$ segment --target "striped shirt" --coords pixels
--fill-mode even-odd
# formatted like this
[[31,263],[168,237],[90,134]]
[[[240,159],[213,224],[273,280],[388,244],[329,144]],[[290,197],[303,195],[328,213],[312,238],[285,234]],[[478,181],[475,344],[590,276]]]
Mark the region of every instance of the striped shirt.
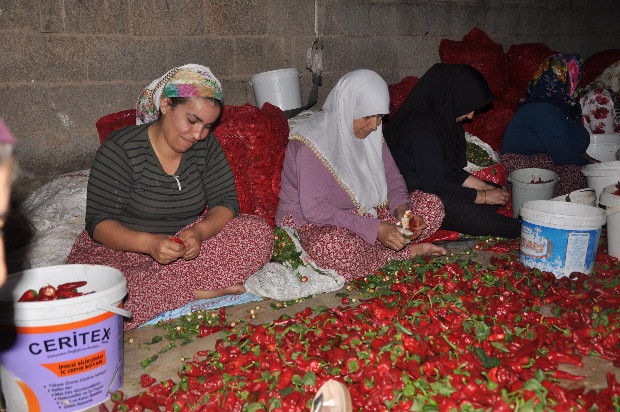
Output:
[[198,142],[183,154],[178,168],[174,175],[166,174],[148,138],[148,124],[126,127],[112,133],[98,149],[91,169],[87,190],[86,223],[85,227],[92,239],[95,226],[105,220],[114,220],[133,230],[152,233],[174,234],[187,225],[195,221],[204,211],[206,207],[226,206],[237,215],[239,206],[233,173],[223,150],[213,134],[209,133],[206,139]]

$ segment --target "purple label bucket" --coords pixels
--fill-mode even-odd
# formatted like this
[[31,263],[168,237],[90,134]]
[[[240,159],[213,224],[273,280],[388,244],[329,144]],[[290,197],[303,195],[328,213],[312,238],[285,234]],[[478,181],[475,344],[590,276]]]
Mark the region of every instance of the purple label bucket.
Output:
[[[121,272],[113,268],[97,265],[61,265],[32,269],[10,275],[0,291],[0,332],[2,344],[0,350],[0,378],[8,412],[37,411],[51,412],[60,411],[72,412],[87,409],[109,399],[110,393],[121,388],[123,371],[123,316],[131,316],[130,312],[122,309],[122,300],[127,292],[126,280]],[[17,302],[27,289],[39,290],[43,286],[51,285],[55,287],[60,284],[85,280],[87,284],[78,290],[87,294],[82,296],[52,301]]]

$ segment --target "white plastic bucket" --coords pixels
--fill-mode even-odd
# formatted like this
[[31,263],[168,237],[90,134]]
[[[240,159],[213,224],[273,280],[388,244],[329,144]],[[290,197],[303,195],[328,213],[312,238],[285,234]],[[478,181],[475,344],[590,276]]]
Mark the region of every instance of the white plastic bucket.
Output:
[[577,190],[565,195],[558,196],[551,199],[551,200],[558,201],[569,202],[573,203],[586,205],[591,206],[597,206],[597,201],[596,190],[589,188]]
[[250,85],[252,85],[258,107],[262,107],[265,102],[269,102],[284,111],[302,107],[301,90],[300,80],[301,74],[299,70],[294,68],[289,68],[270,71],[257,74],[251,77]]
[[522,223],[520,253],[520,260],[525,266],[537,268],[544,271],[553,273],[557,277],[569,276],[572,272],[579,272],[588,274],[592,271],[602,227],[605,222],[605,214],[603,210],[597,207],[564,202],[543,200],[525,202],[521,209]]
[[614,184],[604,188],[599,200],[600,205],[604,206],[607,219],[607,237],[608,251],[609,255],[620,258],[620,196],[613,193],[619,188]]
[[[79,265],[75,264],[36,268],[10,275],[0,291],[0,335],[2,339],[0,358],[0,378],[8,412],[35,411],[51,412],[58,411],[80,411],[103,402],[110,397],[110,393],[122,386],[123,366],[123,316],[130,316],[130,312],[122,310],[122,299],[127,294],[126,280],[121,272],[111,267],[96,265]],[[55,287],[62,283],[86,281],[86,285],[77,290],[88,294],[66,299],[48,301],[18,302],[23,293],[29,289],[39,290],[43,286],[51,285]]]
[[590,143],[586,151],[587,154],[596,159],[602,162],[616,161],[616,153],[620,148],[620,134],[590,134]]
[[595,189],[597,198],[597,200],[605,187],[620,181],[620,161],[611,161],[609,162],[605,162],[589,164],[582,167],[582,174],[586,177],[587,187]]
[[509,174],[508,179],[511,183],[513,216],[517,219],[521,207],[525,202],[535,200],[548,200],[552,199],[556,184],[559,179],[559,175],[552,170],[536,168],[525,168],[514,170]]

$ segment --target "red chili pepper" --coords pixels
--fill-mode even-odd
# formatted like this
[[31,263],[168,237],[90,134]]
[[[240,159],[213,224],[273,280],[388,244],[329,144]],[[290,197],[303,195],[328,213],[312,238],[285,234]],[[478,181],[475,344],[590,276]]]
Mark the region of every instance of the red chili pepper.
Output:
[[145,373],[146,374],[142,374],[140,378],[141,386],[144,388],[150,387],[151,385],[157,381],[156,379]]
[[63,290],[71,290],[76,289],[83,286],[87,284],[87,281],[77,281],[75,282],[71,282],[58,285],[57,289],[58,291]]
[[225,308],[224,306],[219,309],[219,320],[220,324],[225,324],[226,322],[226,317]]
[[32,289],[30,289],[25,292],[21,296],[18,301],[21,302],[35,301],[36,300],[38,295],[36,291]]
[[585,376],[581,376],[572,374],[564,371],[559,370],[555,369],[557,370],[553,370],[552,376],[556,379],[578,380],[586,379],[585,378]]
[[56,294],[56,289],[52,286],[50,285],[42,287],[39,291],[39,295],[42,297],[50,298],[54,298]]
[[199,336],[202,338],[208,336],[209,336],[222,330],[223,328],[222,326],[218,325],[215,326],[199,325]]
[[183,246],[185,246],[185,245],[182,240],[175,235],[170,238],[170,240],[171,240]]
[[548,359],[555,362],[560,363],[566,363],[574,365],[583,368],[583,364],[581,355],[575,354],[569,354],[561,352],[554,351],[550,351],[547,355]]

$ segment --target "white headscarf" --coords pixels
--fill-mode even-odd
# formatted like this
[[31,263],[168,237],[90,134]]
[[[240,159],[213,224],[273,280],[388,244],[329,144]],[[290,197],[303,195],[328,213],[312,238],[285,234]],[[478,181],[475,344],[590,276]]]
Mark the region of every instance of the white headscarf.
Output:
[[360,69],[351,72],[343,76],[329,94],[322,110],[296,126],[292,129],[290,139],[300,139],[317,154],[341,186],[347,191],[355,206],[361,214],[368,212],[376,216],[375,208],[387,204],[387,183],[382,155],[383,147],[383,137],[381,125],[364,139],[357,138],[354,133],[352,120],[368,116],[389,114],[389,94],[386,82],[376,73],[370,70]]

